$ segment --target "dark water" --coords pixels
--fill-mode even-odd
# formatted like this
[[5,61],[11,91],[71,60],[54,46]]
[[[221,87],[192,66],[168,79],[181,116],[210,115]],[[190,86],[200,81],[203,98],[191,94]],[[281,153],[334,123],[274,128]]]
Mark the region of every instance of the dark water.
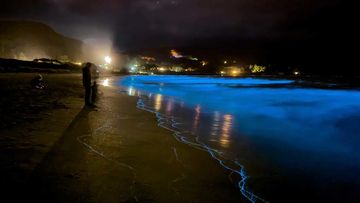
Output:
[[271,202],[360,202],[360,91],[352,90],[340,90],[303,88],[292,86],[293,81],[288,80],[238,79],[230,79],[206,77],[174,76],[128,76],[119,81],[119,85],[126,88],[129,95],[140,97],[138,107],[153,112],[158,117],[160,125],[174,131],[177,139],[187,144],[205,149],[228,170],[233,170],[242,175],[243,181],[239,182],[240,191],[249,201],[256,202],[266,201]]

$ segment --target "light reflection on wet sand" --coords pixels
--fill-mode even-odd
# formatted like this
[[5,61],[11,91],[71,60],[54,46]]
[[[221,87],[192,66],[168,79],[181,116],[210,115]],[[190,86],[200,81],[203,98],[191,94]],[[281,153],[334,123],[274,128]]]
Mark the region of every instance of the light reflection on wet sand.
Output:
[[157,94],[155,98],[154,109],[157,111],[159,111],[163,105],[162,103],[163,101],[163,96],[161,94]]
[[166,108],[166,112],[168,115],[172,113],[174,106],[174,102],[175,102],[173,98],[171,98],[167,100]]
[[[229,148],[231,141],[231,131],[233,127],[234,123],[234,116],[230,114],[222,114],[216,110],[210,117],[212,121],[210,126],[206,128],[210,136],[208,141],[218,143],[220,148]],[[166,115],[174,115],[176,108],[185,108],[186,104],[182,101],[176,102],[174,98],[170,97],[169,98],[165,97],[161,94],[146,93],[137,90],[130,86],[127,90],[127,94],[130,96],[148,97],[150,104],[155,111],[162,112],[166,113]],[[201,109],[202,109],[201,105],[195,105],[194,109],[186,109],[187,111],[191,111],[192,118],[191,126],[191,133],[195,135],[199,132],[202,127],[207,125],[205,120],[203,124],[201,121],[202,114]]]
[[200,121],[201,107],[200,105],[196,105],[195,109],[194,110],[195,113],[194,116],[193,120],[192,133],[196,134],[196,133],[198,130],[199,125]]
[[[163,113],[163,109],[160,107],[163,106],[162,101],[165,105],[165,100],[162,95],[157,94],[154,101],[147,94],[147,98],[143,96],[140,96],[137,103],[138,108],[155,114],[158,121],[158,126],[162,127],[172,132],[175,139],[183,143],[193,147],[197,149],[205,151],[225,169],[231,173],[229,175],[231,182],[233,181],[231,177],[233,174],[237,174],[240,178],[236,181],[240,192],[244,197],[252,203],[259,202],[267,202],[267,201],[253,193],[248,189],[247,182],[248,177],[245,170],[244,166],[236,160],[229,159],[223,156],[223,152],[218,149],[210,146],[204,142],[200,140],[199,135],[195,135],[192,133],[190,133],[196,137],[188,137],[188,133],[185,128],[179,128],[179,124],[183,124],[178,122],[174,111],[174,114],[167,115]],[[224,120],[222,128],[222,132],[226,139],[223,138],[223,148],[227,147],[230,142],[228,139],[232,123],[231,122],[233,119],[231,115],[228,114],[224,115]],[[198,104],[193,110],[195,111],[193,120],[195,129],[197,130],[201,127],[197,127],[200,123],[201,112],[201,108]],[[174,152],[177,158],[176,148]],[[148,101],[144,103],[144,99]],[[154,102],[153,106],[150,102]],[[157,107],[160,110],[156,110]],[[182,111],[186,109],[181,109]]]
[[136,94],[136,90],[131,87],[128,89],[128,95],[131,96],[135,96]]
[[221,122],[220,113],[217,111],[215,111],[213,117],[213,119],[211,131],[210,135],[214,138],[214,137],[216,138],[218,136],[220,128]]
[[230,136],[232,125],[233,120],[233,116],[229,114],[227,114],[223,116],[222,132],[221,131],[220,139],[220,143],[222,147],[227,148],[229,146],[230,142]]

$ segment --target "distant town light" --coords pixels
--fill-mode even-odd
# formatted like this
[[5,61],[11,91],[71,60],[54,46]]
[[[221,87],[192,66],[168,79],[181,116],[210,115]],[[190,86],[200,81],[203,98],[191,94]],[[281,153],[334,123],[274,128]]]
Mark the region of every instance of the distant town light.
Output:
[[109,56],[107,56],[105,57],[105,61],[107,64],[111,64],[112,60],[113,59]]
[[136,66],[133,66],[130,68],[131,72],[135,72],[137,68]]
[[198,61],[199,59],[195,57],[189,56],[187,56],[187,59],[195,61]]
[[158,70],[162,72],[165,72],[166,70],[166,68],[164,67],[159,67]]
[[189,56],[185,56],[181,54],[177,51],[173,49],[171,50],[170,51],[171,57],[178,59],[182,58],[186,58],[186,59],[194,61],[198,61],[199,59],[195,57]]
[[234,70],[231,72],[233,76],[235,76],[239,75],[240,71],[236,70]]
[[140,57],[142,60],[149,61],[156,61],[156,58],[148,56],[142,56]]
[[226,60],[225,59],[224,64],[227,64],[229,62]]
[[264,66],[262,66],[254,64],[255,65],[250,65],[249,68],[252,74],[253,73],[262,73],[266,71],[266,67]]
[[172,57],[177,58],[182,58],[183,56],[175,50],[174,49],[170,51],[170,52],[172,56]]

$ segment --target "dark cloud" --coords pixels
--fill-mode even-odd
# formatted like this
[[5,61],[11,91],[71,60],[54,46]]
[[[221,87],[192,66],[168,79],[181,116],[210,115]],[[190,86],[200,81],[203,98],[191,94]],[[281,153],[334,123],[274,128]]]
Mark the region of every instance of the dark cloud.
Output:
[[338,38],[347,36],[338,30],[348,29],[345,25],[354,20],[348,14],[347,2],[340,0],[211,0],[84,0],[13,0],[1,3],[0,14],[1,18],[18,18],[33,19],[48,23],[65,34],[83,39],[109,37],[114,43],[115,47],[119,50],[141,50],[162,47],[204,47],[209,48],[214,47],[222,50],[231,49],[248,49],[257,50],[262,49],[270,53],[271,42],[280,42],[279,47],[283,46],[289,49],[295,49],[305,41],[309,43],[313,39],[326,35]]
[[[176,40],[184,40],[192,38],[205,38],[223,36],[252,37],[260,37],[278,35],[280,34],[276,27],[280,24],[289,19],[305,16],[317,11],[318,9],[331,5],[336,5],[337,1],[331,0],[294,0],[292,1],[284,0],[190,0],[95,0],[91,1],[83,0],[15,0],[2,3],[1,9],[2,17],[11,17],[30,18],[49,22],[64,29],[63,31],[67,33],[71,33],[71,27],[78,26],[103,28],[112,31],[119,36],[119,40],[123,39],[128,41],[118,43],[130,44],[135,43],[141,38],[152,39],[161,36],[165,39],[170,38]],[[70,29],[65,29],[66,25],[70,27]]]

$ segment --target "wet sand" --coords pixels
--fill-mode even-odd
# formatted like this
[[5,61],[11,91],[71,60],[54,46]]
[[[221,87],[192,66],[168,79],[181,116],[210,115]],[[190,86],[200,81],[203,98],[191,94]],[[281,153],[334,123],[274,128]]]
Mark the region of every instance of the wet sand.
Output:
[[[101,95],[96,109],[82,108],[81,87],[81,80],[74,82],[75,93],[64,97],[63,102],[66,108],[60,109],[50,108],[39,115],[40,121],[26,122],[1,131],[0,148],[6,152],[6,144],[11,150],[0,155],[2,186],[7,197],[13,200],[32,200],[52,202],[246,202],[236,186],[238,177],[230,174],[205,152],[176,141],[170,131],[157,126],[157,121],[154,114],[136,108],[137,99],[121,93],[118,88],[100,86]],[[17,143],[11,143],[6,139],[13,139],[16,137]],[[27,144],[23,152],[21,142]],[[71,80],[64,79],[65,84]]]

